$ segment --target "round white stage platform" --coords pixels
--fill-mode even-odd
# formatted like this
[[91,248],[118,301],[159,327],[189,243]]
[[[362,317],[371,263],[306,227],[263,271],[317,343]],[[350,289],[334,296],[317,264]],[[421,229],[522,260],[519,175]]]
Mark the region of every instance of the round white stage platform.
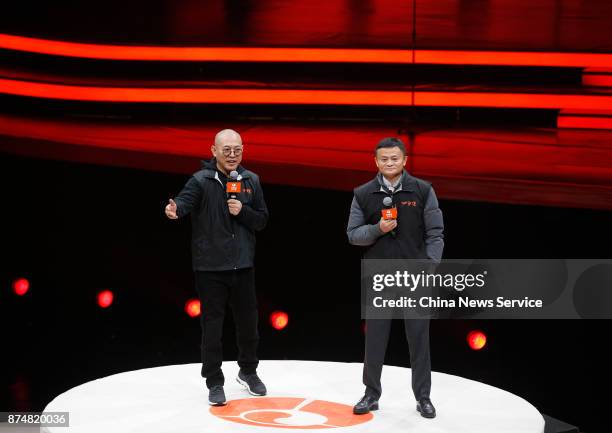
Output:
[[326,429],[342,428],[345,432],[494,433],[543,433],[545,421],[536,408],[518,396],[494,387],[459,377],[436,372],[432,374],[432,399],[437,411],[436,419],[423,419],[416,410],[411,388],[410,369],[384,366],[382,379],[383,391],[379,410],[368,415],[357,416],[352,414],[352,407],[363,394],[364,388],[361,382],[362,364],[303,361],[261,361],[258,372],[268,389],[268,397],[253,397],[235,380],[238,370],[236,362],[225,362],[223,368],[226,379],[225,388],[228,404],[222,407],[209,407],[204,381],[200,376],[200,364],[175,365],[127,372],[85,383],[58,396],[45,408],[45,412],[70,412],[70,429],[46,427],[40,430],[49,433],[159,433],[163,432],[198,433],[218,432],[239,433],[255,433]]

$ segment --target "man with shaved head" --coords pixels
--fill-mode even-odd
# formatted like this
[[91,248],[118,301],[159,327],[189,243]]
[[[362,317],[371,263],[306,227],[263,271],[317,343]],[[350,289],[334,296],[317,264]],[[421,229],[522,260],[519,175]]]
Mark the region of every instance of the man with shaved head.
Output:
[[225,405],[224,376],[221,368],[223,359],[222,344],[223,325],[226,307],[231,307],[236,328],[239,372],[237,379],[252,395],[262,396],[268,392],[257,374],[258,318],[254,274],[255,233],[263,229],[267,223],[268,213],[258,176],[240,165],[244,148],[240,135],[235,130],[225,129],[216,134],[211,150],[214,157],[209,161],[203,161],[201,170],[192,175],[180,193],[166,205],[165,212],[168,218],[177,219],[190,214],[192,225],[192,264],[195,275],[196,287],[201,303],[202,348],[202,373],[209,391],[209,405]]

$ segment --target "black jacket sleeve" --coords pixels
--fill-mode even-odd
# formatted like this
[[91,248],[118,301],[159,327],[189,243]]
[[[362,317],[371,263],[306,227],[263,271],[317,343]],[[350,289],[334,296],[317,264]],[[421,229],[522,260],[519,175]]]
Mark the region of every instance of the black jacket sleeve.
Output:
[[199,206],[202,199],[202,187],[196,178],[192,176],[185,185],[178,195],[174,200],[177,205],[177,216],[180,218],[190,214],[194,207]]
[[262,189],[257,179],[255,179],[253,183],[254,184],[253,193],[253,199],[251,204],[243,204],[241,211],[236,217],[237,221],[253,231],[260,231],[266,226],[269,214],[264,198]]

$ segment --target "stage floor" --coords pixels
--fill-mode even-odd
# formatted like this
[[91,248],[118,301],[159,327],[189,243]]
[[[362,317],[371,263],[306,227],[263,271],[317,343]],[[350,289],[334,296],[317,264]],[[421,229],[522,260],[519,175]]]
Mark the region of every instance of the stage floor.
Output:
[[[352,415],[352,405],[364,394],[361,379],[362,364],[306,361],[261,361],[258,373],[267,386],[269,394],[265,397],[252,397],[235,379],[238,369],[236,362],[226,362],[223,367],[226,378],[225,391],[229,403],[223,407],[208,406],[207,395],[199,364],[176,365],[125,372],[83,384],[58,396],[45,408],[45,412],[66,411],[70,413],[70,432],[156,433],[167,432],[195,433],[216,432],[278,432],[283,429],[306,430],[341,428],[348,432],[391,432],[540,433],[544,432],[544,419],[537,409],[521,398],[498,388],[456,376],[434,372],[432,378],[432,399],[438,414],[434,420],[422,418],[415,409],[415,403],[410,386],[410,369],[384,366],[382,379],[383,395],[380,401],[380,410],[364,416]],[[60,433],[66,429],[46,427],[41,432]]]

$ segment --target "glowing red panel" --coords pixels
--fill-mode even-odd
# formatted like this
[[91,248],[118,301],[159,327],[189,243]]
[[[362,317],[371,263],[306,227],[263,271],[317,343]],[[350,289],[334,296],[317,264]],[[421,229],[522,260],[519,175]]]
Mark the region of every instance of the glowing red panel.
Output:
[[156,46],[132,46],[78,43],[37,38],[0,34],[0,48],[26,52],[69,57],[115,60],[160,61],[210,61],[263,62],[322,62],[345,63],[446,64],[524,66],[597,67],[612,67],[612,54],[600,53],[514,52],[510,51],[432,50],[370,49],[309,48],[219,47],[178,47]]
[[587,129],[595,129],[612,130],[612,112],[607,113],[603,112],[591,112],[569,111],[561,111],[558,116],[557,121],[557,128],[564,128]]
[[[416,133],[412,140],[409,169],[417,176],[433,181],[439,198],[601,209],[612,209],[612,131],[546,128],[484,129],[437,128]],[[0,150],[13,154],[79,162],[190,174],[200,165],[200,159],[210,157],[209,148],[204,143],[211,143],[218,129],[217,123],[185,124],[180,129],[163,124],[133,124],[80,119],[44,119],[2,114],[0,118]],[[399,132],[390,126],[372,125],[247,124],[239,123],[231,125],[242,133],[247,146],[245,156],[249,168],[260,174],[266,183],[350,191],[356,186],[367,181],[375,174],[372,149],[381,137],[394,136]],[[402,133],[401,138],[411,144],[411,139]]]
[[126,88],[60,85],[16,80],[0,79],[0,93],[49,99],[108,102],[175,103],[287,104],[401,106],[468,107],[523,108],[546,109],[571,109],[612,110],[612,95],[558,94],[479,92],[383,91],[357,90],[316,90],[266,89],[178,88]]
[[345,62],[362,63],[412,63],[412,52],[408,50],[392,49],[342,49],[332,48],[328,49],[310,48],[273,48],[253,47],[249,48],[233,47],[175,47],[153,46],[132,46],[79,43],[0,34],[0,48],[26,52],[59,56],[111,60],[148,61],[211,61],[264,62],[328,62],[341,63]]
[[604,68],[588,68],[583,71],[582,81],[583,85],[587,86],[596,87],[612,87],[612,69]]
[[435,50],[415,50],[415,64],[440,64],[473,65],[522,66],[561,67],[612,67],[612,54],[576,53],[538,52],[487,51],[469,51],[459,50],[455,51]]

